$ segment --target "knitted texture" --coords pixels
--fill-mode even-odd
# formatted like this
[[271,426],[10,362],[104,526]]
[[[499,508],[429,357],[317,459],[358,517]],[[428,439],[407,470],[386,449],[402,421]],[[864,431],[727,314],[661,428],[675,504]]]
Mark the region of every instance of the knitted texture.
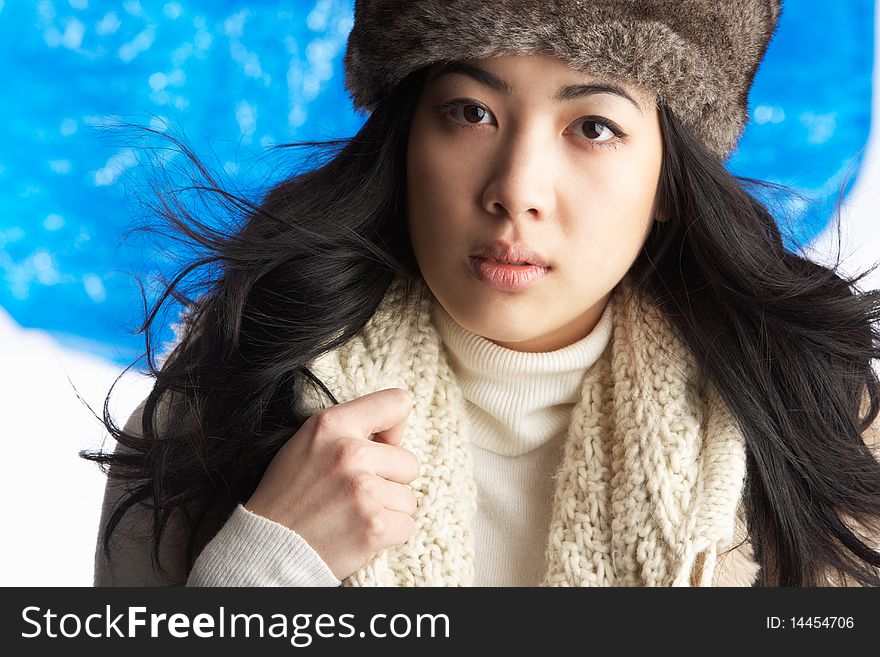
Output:
[[668,106],[687,125],[692,127],[709,151],[724,159],[734,150],[748,120],[748,91],[777,25],[782,7],[781,0],[558,0],[473,2],[469,0],[356,0],[355,17],[344,57],[345,83],[356,108],[369,112],[409,73],[439,61],[478,59],[502,55],[548,54],[566,60],[573,68],[604,79],[637,85]]
[[[565,438],[562,461],[554,477],[555,491],[546,553],[548,565],[542,586],[711,586],[718,553],[733,541],[746,469],[745,440],[729,411],[709,382],[696,386],[696,363],[659,311],[632,290],[626,277],[614,292],[612,338],[603,354],[587,372]],[[406,424],[402,445],[416,454],[421,466],[419,477],[410,483],[418,500],[414,532],[404,544],[388,547],[342,582],[347,586],[471,586],[474,578],[472,522],[477,500],[462,395],[430,317],[435,299],[422,280],[416,285],[421,294],[414,311],[403,310],[403,280],[397,277],[364,329],[348,343],[312,361],[312,369],[342,402],[388,387],[401,387],[413,394],[414,404]],[[324,406],[316,395],[302,398],[304,412],[313,413]],[[755,571],[748,559],[740,562],[753,575]]]

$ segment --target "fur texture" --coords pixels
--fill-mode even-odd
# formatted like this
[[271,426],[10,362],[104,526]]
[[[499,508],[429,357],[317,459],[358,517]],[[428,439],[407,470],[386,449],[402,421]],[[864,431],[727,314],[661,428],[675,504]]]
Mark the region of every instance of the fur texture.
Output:
[[355,18],[344,57],[345,83],[356,108],[369,112],[409,73],[434,62],[484,58],[502,55],[549,54],[566,60],[573,68],[598,77],[639,86],[656,100],[665,102],[685,124],[693,128],[709,151],[725,159],[735,148],[748,120],[747,98],[754,76],[777,26],[783,0],[496,0],[481,3],[468,0],[355,0]]

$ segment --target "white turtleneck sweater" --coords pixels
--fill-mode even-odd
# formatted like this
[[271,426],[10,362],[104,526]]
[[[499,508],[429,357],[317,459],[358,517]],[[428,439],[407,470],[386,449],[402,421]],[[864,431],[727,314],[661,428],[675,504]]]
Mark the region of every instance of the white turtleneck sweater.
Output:
[[[553,476],[562,456],[561,450],[573,408],[578,399],[584,375],[606,349],[611,337],[611,300],[591,333],[577,342],[552,352],[528,353],[505,348],[463,328],[437,303],[431,315],[464,396],[479,507],[474,521],[476,586],[537,586],[546,570],[545,555],[555,483]],[[323,560],[298,534],[239,505],[221,530],[200,555],[187,582],[188,586],[254,586],[283,584],[289,586],[337,586],[341,584]],[[261,547],[254,545],[253,537],[259,535]]]
[[608,344],[611,336],[611,301],[591,334],[570,345],[550,352],[529,353],[507,349],[463,328],[439,304],[435,304],[432,319],[441,337],[465,400],[469,439],[473,449],[474,476],[477,485],[478,505],[474,526],[475,546],[475,586],[537,586],[546,570],[545,555],[555,483],[553,476],[562,456],[561,452],[572,409],[578,399],[584,374],[598,359]]

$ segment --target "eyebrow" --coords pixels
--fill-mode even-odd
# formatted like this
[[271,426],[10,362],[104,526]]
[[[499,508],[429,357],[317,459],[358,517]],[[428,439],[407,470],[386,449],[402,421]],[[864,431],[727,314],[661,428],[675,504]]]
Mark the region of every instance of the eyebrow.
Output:
[[[477,66],[459,61],[444,64],[428,81],[429,84],[446,75],[453,74],[462,74],[472,78],[481,84],[505,96],[510,96],[512,92],[511,88],[505,80],[486,70]],[[621,87],[608,83],[599,83],[595,84],[582,84],[570,85],[559,88],[553,97],[556,102],[564,102],[599,94],[612,94],[624,98],[634,105],[639,112],[643,113],[639,104]]]

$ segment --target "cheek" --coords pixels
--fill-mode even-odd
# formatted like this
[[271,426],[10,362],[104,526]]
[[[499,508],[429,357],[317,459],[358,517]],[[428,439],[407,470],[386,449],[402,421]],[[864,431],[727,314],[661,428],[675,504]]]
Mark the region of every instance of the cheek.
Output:
[[445,214],[444,209],[455,206],[463,196],[464,189],[449,165],[436,153],[415,159],[408,168],[409,189],[414,203],[425,212],[432,212],[438,214]]
[[437,163],[430,153],[429,145],[419,141],[411,141],[407,159],[407,221],[412,249],[422,273],[434,271],[436,259],[444,250],[436,248],[444,235],[442,217],[448,215],[443,206],[446,195],[442,182],[437,180]]
[[626,268],[640,251],[649,234],[652,222],[651,211],[654,195],[654,182],[627,176],[623,171],[617,176],[602,176],[603,182],[592,183],[588,192],[581,191],[568,195],[567,209],[563,215],[570,218],[563,226],[563,246],[567,264],[562,275],[581,281],[594,279],[604,271],[615,276],[621,267]]
[[426,242],[430,240],[441,242],[449,241],[462,227],[456,225],[456,221],[469,215],[465,207],[470,197],[466,181],[473,178],[467,175],[465,167],[446,152],[439,141],[423,137],[411,140],[407,158],[407,217],[413,241]]
[[462,157],[461,144],[456,145],[455,134],[450,134],[449,129],[430,124],[431,117],[420,117],[413,125],[409,141],[407,161],[408,188],[419,197],[413,200],[419,205],[434,208],[452,206],[461,203],[468,181],[474,181],[474,176],[469,172],[475,166]]
[[659,177],[659,163],[655,161],[653,154],[644,153],[615,163],[602,172],[601,179],[595,178],[591,183],[588,202],[582,203],[581,207],[593,208],[587,211],[594,217],[600,217],[605,232],[612,234],[619,239],[640,239],[646,228],[650,227],[651,215]]

